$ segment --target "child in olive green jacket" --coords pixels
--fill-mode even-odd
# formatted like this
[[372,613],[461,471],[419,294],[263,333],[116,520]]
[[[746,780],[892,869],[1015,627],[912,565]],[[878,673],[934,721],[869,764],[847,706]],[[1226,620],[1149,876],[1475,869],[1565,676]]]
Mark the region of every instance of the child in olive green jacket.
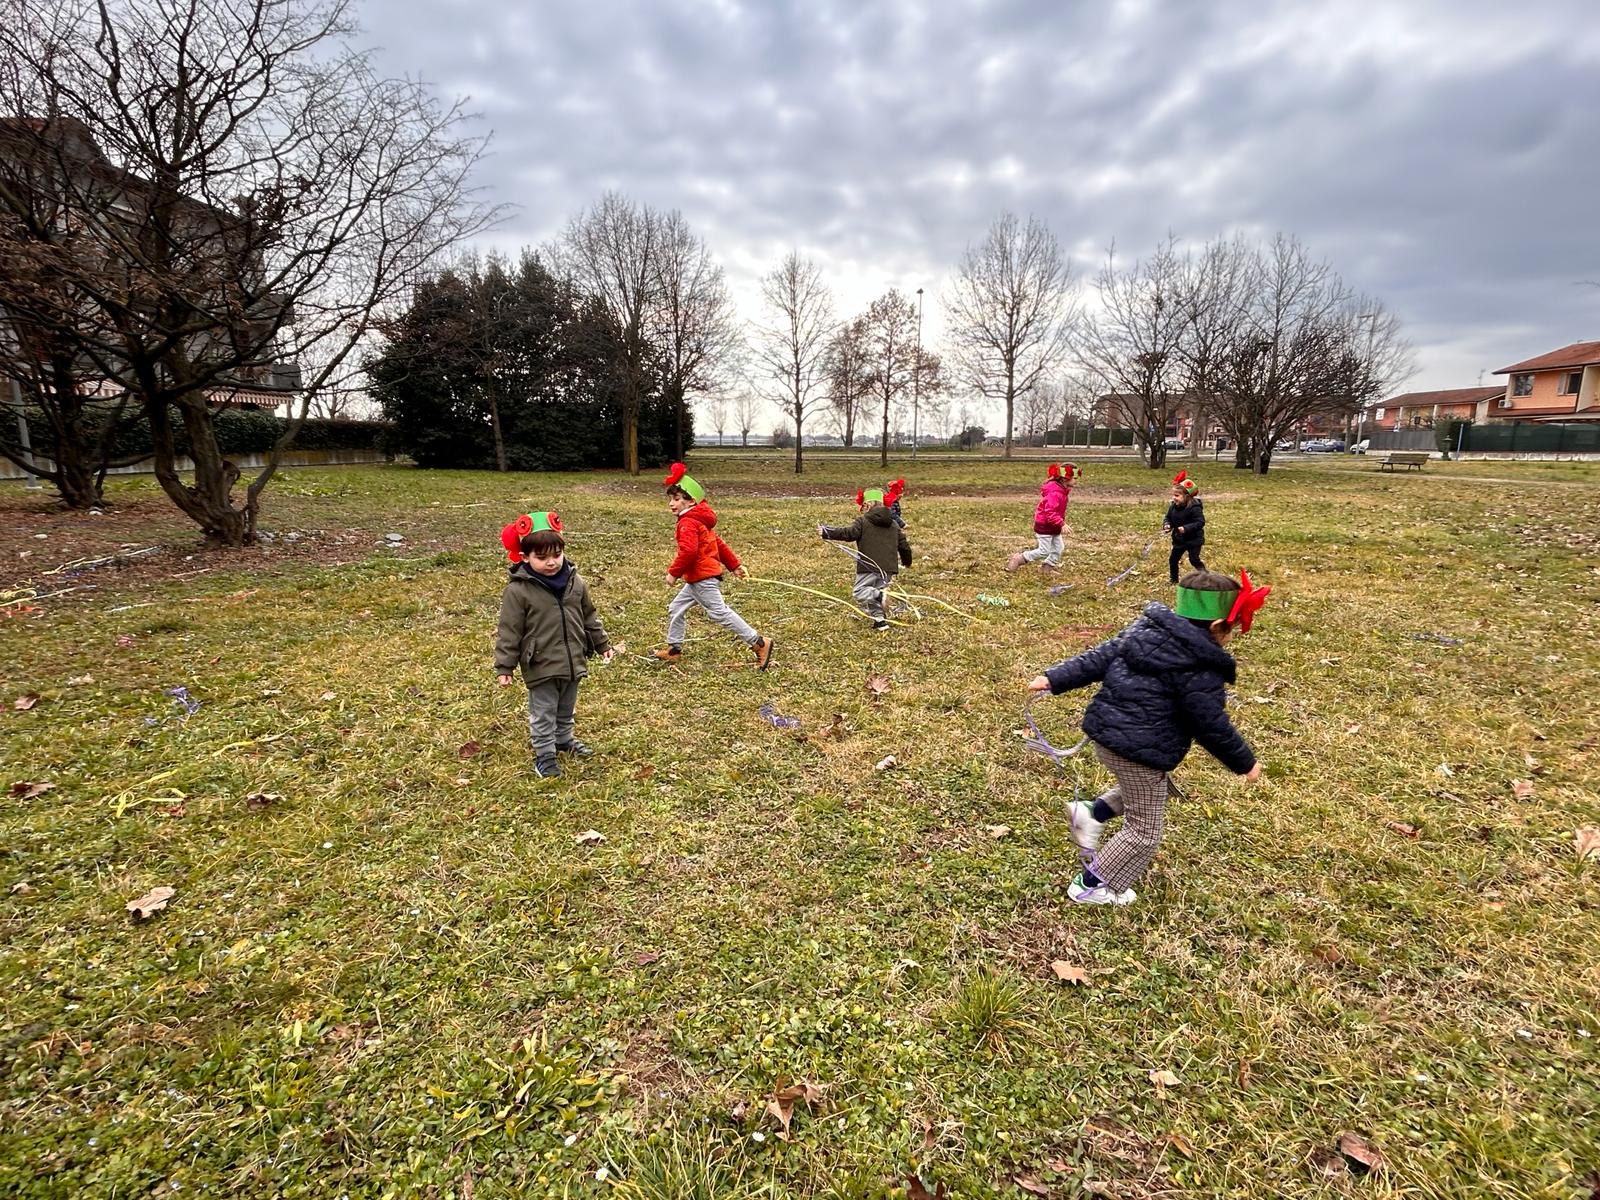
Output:
[[502,540],[513,562],[502,599],[495,642],[494,663],[499,685],[509,686],[518,667],[527,688],[529,732],[535,754],[535,773],[541,778],[560,777],[557,751],[587,757],[593,751],[574,736],[576,700],[580,683],[587,673],[586,658],[597,655],[609,663],[614,654],[585,582],[564,554],[564,541],[557,513],[531,513],[503,529]]

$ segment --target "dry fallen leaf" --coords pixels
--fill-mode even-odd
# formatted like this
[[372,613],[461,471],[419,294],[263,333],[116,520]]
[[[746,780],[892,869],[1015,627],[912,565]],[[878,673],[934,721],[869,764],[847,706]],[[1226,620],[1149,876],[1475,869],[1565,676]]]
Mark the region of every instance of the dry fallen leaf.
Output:
[[1193,1160],[1197,1157],[1196,1149],[1191,1141],[1182,1134],[1176,1131],[1169,1131],[1162,1136],[1166,1142],[1186,1158]]
[[1525,764],[1530,773],[1538,774],[1542,769],[1540,762],[1535,756],[1530,753],[1525,751],[1523,756]]
[[1534,793],[1534,783],[1530,780],[1512,780],[1512,790],[1516,798],[1522,800],[1530,799]]
[[1358,1135],[1352,1132],[1340,1133],[1336,1141],[1337,1148],[1357,1173],[1382,1172],[1387,1166],[1385,1158],[1377,1148]]
[[1058,980],[1073,985],[1087,985],[1091,981],[1088,973],[1081,967],[1070,964],[1063,960],[1056,960],[1051,963],[1051,968]]
[[118,635],[115,640],[115,645],[120,648],[131,648],[134,644],[134,638],[129,635]]
[[1013,1181],[1019,1189],[1034,1195],[1045,1197],[1049,1197],[1051,1193],[1050,1189],[1038,1181],[1030,1177],[1018,1175],[1014,1177]]
[[1447,763],[1442,762],[1436,769],[1437,773],[1446,778],[1452,778],[1455,773],[1453,768]]
[[169,886],[162,886],[151,889],[148,893],[128,902],[124,907],[135,923],[147,920],[156,913],[166,908],[169,902],[176,894],[176,889]]
[[1420,832],[1418,828],[1405,822],[1395,821],[1391,821],[1387,823],[1389,829],[1406,837],[1414,839],[1418,837]]
[[11,786],[11,795],[16,798],[23,799],[30,799],[55,789],[57,785],[45,782],[16,781]]
[[15,711],[29,711],[39,702],[40,694],[31,692],[18,697],[14,702],[13,707]]
[[816,736],[820,738],[830,738],[841,739],[849,732],[843,713],[834,713],[830,725],[821,730]]
[[69,677],[66,682],[68,686],[80,686],[94,683],[95,681],[91,673],[85,675]]
[[875,698],[884,694],[891,688],[891,680],[887,675],[875,674],[868,677],[866,684],[867,689]]
[[1308,1165],[1313,1174],[1321,1178],[1330,1179],[1345,1177],[1348,1170],[1344,1159],[1337,1150],[1323,1145],[1313,1149],[1308,1158]]
[[874,770],[880,772],[890,769],[897,765],[897,760],[895,756],[891,754],[878,761],[874,766]]
[[1580,861],[1586,860],[1590,858],[1600,858],[1600,827],[1594,826],[1584,826],[1577,829],[1574,834],[1574,842],[1575,850]]
[[481,750],[480,744],[476,741],[468,741],[458,748],[458,757],[462,759],[467,759],[476,756]]
[[654,765],[646,764],[640,767],[634,774],[634,780],[641,782],[648,781],[653,775],[655,771]]
[[636,955],[634,961],[636,966],[642,967],[647,966],[657,961],[661,958],[660,952],[652,951],[643,951]]
[[948,1193],[947,1184],[941,1181],[937,1185],[935,1191],[930,1192],[916,1174],[906,1176],[907,1190],[907,1200],[946,1200]]
[[248,809],[258,811],[280,802],[284,799],[283,795],[275,792],[257,791],[248,794],[245,798],[245,802]]
[[1180,1078],[1168,1069],[1151,1070],[1148,1077],[1150,1081],[1156,1088],[1158,1092],[1162,1091],[1167,1087],[1176,1087],[1181,1085]]
[[985,829],[990,838],[997,840],[1004,838],[1009,835],[1012,831],[1011,827],[1003,824],[985,825]]
[[790,1130],[794,1105],[797,1100],[803,1100],[808,1107],[816,1106],[823,1098],[825,1087],[806,1081],[801,1081],[794,1084],[779,1086],[768,1099],[764,1111],[773,1116],[781,1128],[776,1136],[782,1141],[787,1142],[791,1140]]
[[19,881],[10,886],[10,894],[15,895],[25,895],[30,893],[34,890],[28,882],[24,881]]
[[575,840],[579,845],[597,845],[607,841],[606,836],[595,830],[591,829],[576,835]]
[[1356,723],[1347,727],[1345,731],[1347,735],[1354,735],[1359,733],[1362,727],[1361,723]]

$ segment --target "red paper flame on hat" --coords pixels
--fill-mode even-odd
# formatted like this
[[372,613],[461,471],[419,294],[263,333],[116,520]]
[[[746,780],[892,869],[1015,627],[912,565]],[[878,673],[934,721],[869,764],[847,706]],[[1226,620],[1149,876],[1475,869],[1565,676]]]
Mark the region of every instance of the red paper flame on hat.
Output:
[[864,507],[865,502],[864,493],[864,489],[858,489],[855,497],[858,508]]
[[885,503],[892,506],[904,494],[906,482],[904,478],[900,478],[893,481],[885,492]]
[[668,475],[664,478],[662,486],[668,488],[675,486],[686,476],[686,465],[681,462],[676,462],[671,465]]
[[1175,487],[1191,495],[1199,489],[1196,481],[1189,478],[1186,469],[1179,471],[1172,481]]
[[[520,539],[535,530],[534,514],[524,514],[501,530],[501,542],[512,562],[522,561],[523,557],[520,545]],[[558,514],[552,511],[538,514],[544,518],[543,527],[558,533],[563,532],[563,527]]]
[[1250,630],[1254,614],[1260,610],[1271,591],[1271,587],[1254,588],[1246,570],[1241,570],[1239,591],[1228,614],[1227,619],[1230,625],[1237,621],[1247,634]]

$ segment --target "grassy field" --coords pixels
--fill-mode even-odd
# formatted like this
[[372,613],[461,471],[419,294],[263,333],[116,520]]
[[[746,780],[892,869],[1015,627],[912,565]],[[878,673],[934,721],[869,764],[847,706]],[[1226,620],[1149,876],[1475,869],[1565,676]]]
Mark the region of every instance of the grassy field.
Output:
[[[778,643],[774,669],[760,675],[735,641],[700,623],[678,668],[643,658],[661,638],[671,526],[655,478],[424,473],[401,468],[292,471],[267,493],[268,550],[206,556],[145,481],[115,485],[110,515],[62,515],[13,486],[0,494],[0,761],[11,789],[0,812],[0,1194],[30,1196],[638,1196],[642,1197],[1159,1196],[1587,1197],[1600,1193],[1600,862],[1579,860],[1574,831],[1599,822],[1599,468],[1574,464],[1439,463],[1397,478],[1352,461],[1294,464],[1259,479],[1201,460],[1214,565],[1275,586],[1254,632],[1240,640],[1235,718],[1269,768],[1250,789],[1198,752],[1183,768],[1165,846],[1129,910],[1078,909],[1064,895],[1076,867],[1063,804],[1107,782],[1095,765],[1064,773],[1019,740],[1025,679],[1170,597],[1161,542],[1127,583],[1105,587],[1157,531],[1169,473],[1094,462],[1072,500],[1066,569],[1055,580],[1001,571],[1006,552],[1029,545],[1038,466],[949,457],[901,463],[916,559],[905,586],[949,602],[882,636],[841,607],[769,582],[730,586],[732,603]],[[557,507],[621,655],[584,684],[578,730],[600,753],[553,784],[532,778],[520,689],[495,689],[488,650],[503,577],[500,524],[530,507]],[[846,595],[852,564],[812,532],[882,472],[863,462],[819,459],[801,480],[757,454],[707,457],[700,475],[753,574]],[[1086,692],[1038,706],[1051,741],[1075,741]],[[132,925],[123,904],[160,884],[178,889],[166,911]],[[1342,1133],[1363,1137],[1384,1159],[1368,1174],[1334,1148]],[[756,711],[768,700],[803,727],[780,733]],[[156,546],[119,567],[81,561]]]

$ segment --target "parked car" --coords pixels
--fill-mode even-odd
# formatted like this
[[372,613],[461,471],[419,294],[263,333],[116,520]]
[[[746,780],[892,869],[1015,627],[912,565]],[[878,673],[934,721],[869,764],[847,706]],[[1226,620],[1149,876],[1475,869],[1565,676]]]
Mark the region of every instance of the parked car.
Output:
[[1296,450],[1296,442],[1292,439],[1281,439],[1275,442],[1273,448],[1275,452],[1290,452]]
[[1341,439],[1329,438],[1320,438],[1307,441],[1303,447],[1304,452],[1311,453],[1338,453],[1344,451],[1344,444]]
[[1362,439],[1349,448],[1349,453],[1365,455],[1368,452],[1370,444],[1370,439]]
[[1185,443],[1182,439],[1174,437],[1165,438],[1164,447],[1169,450],[1180,450],[1185,449]]

